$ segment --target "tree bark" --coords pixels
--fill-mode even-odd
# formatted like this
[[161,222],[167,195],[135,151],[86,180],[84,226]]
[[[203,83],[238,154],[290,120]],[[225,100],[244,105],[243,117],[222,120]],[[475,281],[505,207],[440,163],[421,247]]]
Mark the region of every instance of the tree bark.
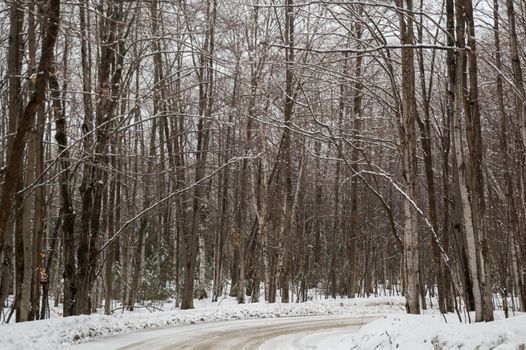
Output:
[[[407,313],[420,314],[419,257],[418,247],[419,243],[416,208],[411,201],[416,201],[417,195],[416,181],[417,173],[416,142],[416,132],[415,128],[416,116],[416,105],[414,93],[415,87],[414,64],[414,54],[412,48],[402,48],[402,113],[403,123],[401,133],[403,152],[403,178],[405,190],[408,197],[404,199],[404,266],[407,276],[407,287],[405,291]],[[413,20],[411,15],[399,13],[401,40],[402,45],[414,45]],[[414,10],[412,0],[406,0],[404,8],[403,0],[399,0],[398,5],[410,13]]]
[[[526,101],[526,97],[524,85],[522,69],[519,52],[519,44],[517,35],[514,2],[513,0],[506,0],[506,4],[508,16],[509,30],[510,51],[513,74],[513,80],[517,91],[515,94],[516,111],[519,115],[519,128],[521,140],[522,155],[520,160],[521,162],[521,174],[520,178],[522,211],[524,216],[526,213]],[[514,275],[515,283],[517,287],[517,293],[519,301],[519,308],[521,312],[526,312],[526,284],[524,281],[525,272],[524,271],[524,265],[520,263],[520,254],[517,254],[518,245],[517,243],[520,239],[515,231],[514,231],[511,237],[511,245],[512,263],[515,270]],[[507,192],[511,195],[510,191]]]
[[[41,55],[37,70],[37,75],[32,96],[20,116],[11,149],[8,150],[8,157],[6,167],[6,173],[0,199],[0,255],[3,255],[4,262],[3,266],[9,269],[10,263],[8,260],[9,255],[6,251],[5,242],[7,231],[7,226],[9,222],[11,214],[11,209],[15,196],[17,187],[16,185],[22,174],[22,168],[24,157],[24,151],[28,137],[28,133],[33,125],[36,114],[44,102],[46,89],[49,77],[52,71],[53,52],[59,29],[60,13],[60,0],[49,0],[49,1],[43,16],[43,24],[44,32],[41,49]],[[0,305],[4,304],[6,296],[1,294]],[[8,282],[4,279],[9,276],[2,273],[2,284]],[[18,18],[15,14],[14,18]]]
[[194,285],[194,277],[198,248],[200,220],[202,215],[204,191],[204,185],[199,183],[205,177],[206,169],[206,162],[209,148],[211,116],[213,103],[214,81],[214,60],[213,56],[214,52],[214,30],[216,18],[216,0],[208,0],[207,5],[207,18],[206,37],[203,47],[203,52],[200,56],[201,65],[197,71],[198,77],[200,81],[199,90],[200,101],[199,106],[199,119],[197,129],[197,143],[195,173],[194,179],[196,184],[194,188],[192,207],[192,227],[189,236],[186,240],[187,257],[186,262],[184,280],[184,286],[182,296],[181,309],[193,309]]
[[[359,187],[358,183],[359,179],[355,174],[359,172],[359,160],[361,145],[359,141],[359,134],[362,128],[362,104],[363,96],[362,69],[363,55],[359,54],[356,58],[354,72],[356,82],[354,87],[353,106],[353,147],[351,151],[351,160],[352,164],[350,176],[351,176],[350,195],[351,206],[349,236],[349,245],[348,250],[349,258],[349,273],[347,289],[347,297],[355,298],[357,273],[357,248],[359,220],[358,193]],[[362,37],[362,25],[359,23],[355,23],[355,38],[360,41]]]

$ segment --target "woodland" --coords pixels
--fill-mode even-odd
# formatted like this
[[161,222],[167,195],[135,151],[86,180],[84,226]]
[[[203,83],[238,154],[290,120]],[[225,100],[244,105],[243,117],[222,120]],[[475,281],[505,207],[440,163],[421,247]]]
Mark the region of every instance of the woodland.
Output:
[[131,310],[156,300],[171,300],[182,309],[193,309],[195,300],[210,297],[216,302],[228,294],[239,302],[295,303],[310,300],[313,290],[327,298],[350,298],[383,294],[405,296],[407,313],[418,314],[430,307],[460,315],[474,310],[475,321],[492,321],[494,310],[526,312],[526,93],[522,66],[526,59],[526,0],[351,0],[345,1],[259,0],[5,0],[0,5],[0,313],[2,322],[18,322],[49,318],[51,308],[62,308],[62,316]]

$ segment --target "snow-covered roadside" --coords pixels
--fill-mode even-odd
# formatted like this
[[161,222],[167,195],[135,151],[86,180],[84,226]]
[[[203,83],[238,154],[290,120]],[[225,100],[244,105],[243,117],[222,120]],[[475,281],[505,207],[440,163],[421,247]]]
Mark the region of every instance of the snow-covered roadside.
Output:
[[460,324],[458,319],[454,314],[446,315],[447,324],[442,315],[437,314],[425,315],[410,315],[404,314],[392,315],[384,319],[374,321],[364,326],[356,333],[352,335],[346,345],[353,350],[367,350],[371,349],[382,350],[388,349],[419,350],[435,350],[470,349],[485,350],[489,349],[502,350],[526,350],[526,314],[518,314],[507,319],[502,319],[502,313],[495,314],[499,319],[493,322],[483,323]]
[[379,298],[363,298],[331,300],[321,300],[295,304],[266,304],[262,303],[238,305],[227,302],[222,304],[214,303],[201,304],[197,303],[200,307],[193,310],[178,310],[148,313],[127,313],[110,316],[97,315],[72,317],[5,325],[0,326],[0,350],[27,350],[56,349],[74,344],[88,341],[95,337],[107,336],[146,329],[197,323],[255,318],[268,318],[300,316],[377,314],[384,314],[404,311],[404,297],[381,297]]

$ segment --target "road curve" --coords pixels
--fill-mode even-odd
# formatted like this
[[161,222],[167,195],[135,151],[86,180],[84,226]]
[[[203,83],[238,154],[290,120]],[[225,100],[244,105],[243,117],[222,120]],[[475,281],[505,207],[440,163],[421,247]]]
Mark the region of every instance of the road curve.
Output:
[[177,350],[181,349],[202,350],[216,350],[241,349],[245,350],[260,349],[302,349],[307,350],[324,349],[324,337],[328,337],[334,340],[334,336],[344,337],[357,330],[366,323],[379,317],[367,317],[318,316],[316,317],[299,317],[268,319],[257,319],[233,321],[215,322],[193,325],[187,325],[155,330],[146,331],[105,338],[92,342],[73,347],[69,349],[82,350],[104,349],[109,350]]

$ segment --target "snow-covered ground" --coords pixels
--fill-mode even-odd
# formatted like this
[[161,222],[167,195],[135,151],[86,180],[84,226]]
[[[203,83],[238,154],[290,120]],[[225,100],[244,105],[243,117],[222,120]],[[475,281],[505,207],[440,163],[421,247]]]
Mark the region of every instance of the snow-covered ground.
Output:
[[[495,322],[470,324],[460,323],[454,314],[444,316],[437,314],[414,315],[396,314],[367,323],[358,330],[346,328],[337,328],[330,330],[321,330],[305,334],[300,332],[282,335],[268,340],[260,346],[259,350],[329,349],[334,350],[391,350],[395,349],[406,350],[491,350],[526,350],[526,314],[517,315],[508,319],[499,319]],[[502,313],[497,313],[498,318],[502,317]]]
[[496,315],[497,321],[485,323],[460,323],[456,315],[452,314],[443,316],[439,314],[413,315],[402,314],[392,315],[384,319],[376,320],[365,325],[357,332],[349,336],[346,342],[347,347],[334,347],[334,349],[342,349],[365,350],[373,349],[382,350],[400,349],[407,350],[451,350],[455,349],[478,350],[526,350],[526,314],[517,314],[507,319],[503,319],[503,314],[499,312]]
[[399,313],[404,311],[404,299],[400,297],[380,297],[378,298],[333,299],[309,301],[305,303],[275,304],[260,303],[237,305],[233,299],[228,298],[219,303],[212,303],[208,301],[196,301],[196,309],[190,310],[181,310],[177,309],[166,311],[152,312],[142,309],[138,312],[115,313],[113,316],[95,315],[52,319],[0,326],[0,350],[28,350],[57,349],[79,343],[88,341],[94,338],[138,331],[147,329],[208,322],[257,318],[269,318],[305,316],[340,315],[366,315]]
[[[517,314],[505,320],[501,311],[496,313],[497,322],[462,324],[454,314],[441,315],[435,310],[428,311],[423,315],[405,315],[404,299],[400,297],[380,297],[378,298],[332,299],[321,299],[298,304],[272,304],[260,303],[239,305],[230,297],[218,303],[212,303],[208,300],[196,301],[196,310],[179,310],[168,304],[161,307],[166,311],[149,312],[145,307],[134,312],[116,312],[113,316],[96,315],[61,318],[0,326],[0,350],[67,349],[76,344],[97,340],[81,349],[110,349],[110,345],[129,344],[131,340],[147,346],[159,341],[156,332],[162,332],[164,341],[187,342],[191,334],[199,334],[202,342],[208,333],[211,339],[242,342],[245,338],[257,341],[258,349],[278,349],[385,350],[389,349],[414,350],[492,349],[501,350],[526,350],[526,314]],[[162,329],[154,332],[138,332],[146,329]],[[252,333],[245,335],[247,327],[252,327]],[[227,332],[239,335],[238,339]],[[102,338],[115,335],[122,335],[118,337]],[[247,321],[251,319],[264,319],[257,321]]]

